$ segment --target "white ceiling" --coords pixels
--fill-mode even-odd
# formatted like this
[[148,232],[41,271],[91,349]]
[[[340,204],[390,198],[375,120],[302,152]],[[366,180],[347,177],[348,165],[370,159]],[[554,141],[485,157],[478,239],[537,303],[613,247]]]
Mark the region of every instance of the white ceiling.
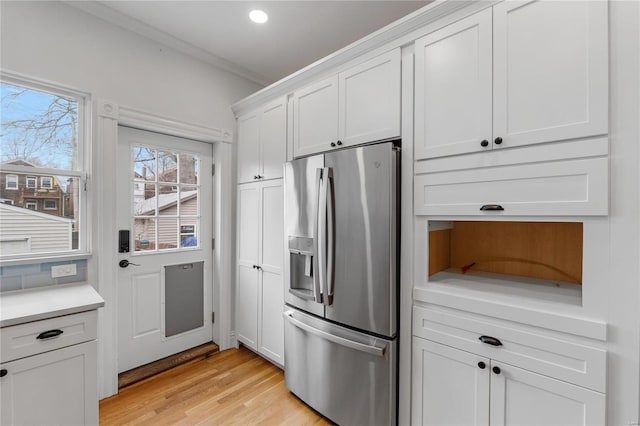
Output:
[[[122,26],[199,57],[209,62],[263,84],[270,84],[426,5],[430,1],[245,1],[127,1],[67,2]],[[261,25],[255,24],[248,19],[248,12],[256,7],[269,13],[269,21]]]

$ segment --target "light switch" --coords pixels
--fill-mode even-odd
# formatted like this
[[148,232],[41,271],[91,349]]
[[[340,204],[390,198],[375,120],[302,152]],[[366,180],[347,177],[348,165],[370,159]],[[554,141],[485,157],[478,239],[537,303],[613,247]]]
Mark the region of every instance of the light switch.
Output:
[[71,263],[71,264],[51,266],[51,277],[54,278],[72,276],[77,274],[76,263]]

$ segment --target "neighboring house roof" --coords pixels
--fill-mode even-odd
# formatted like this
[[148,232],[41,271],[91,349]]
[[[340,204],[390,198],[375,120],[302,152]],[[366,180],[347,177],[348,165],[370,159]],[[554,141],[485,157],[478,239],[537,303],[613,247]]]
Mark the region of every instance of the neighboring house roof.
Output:
[[[174,206],[177,202],[177,193],[169,193],[165,194],[161,194],[157,196],[146,199],[136,204],[136,215],[146,215],[155,211],[156,199],[158,202],[158,209],[161,210]],[[196,197],[198,191],[185,191],[181,193],[180,201],[183,202]]]
[[1,164],[6,164],[22,166],[34,167],[38,167],[36,165],[32,163],[25,160],[20,159],[16,159],[14,160],[10,160],[0,163]]
[[0,203],[0,210],[6,210],[41,218],[52,220],[60,222],[71,223],[73,222],[73,220],[55,215],[25,208],[2,203]]

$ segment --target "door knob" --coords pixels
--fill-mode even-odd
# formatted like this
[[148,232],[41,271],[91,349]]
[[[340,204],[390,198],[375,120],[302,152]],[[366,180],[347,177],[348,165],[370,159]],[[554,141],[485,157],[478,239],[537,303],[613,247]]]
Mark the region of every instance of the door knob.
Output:
[[141,265],[130,262],[126,259],[122,259],[124,260],[119,261],[119,265],[121,268],[125,268],[129,266],[130,265],[136,266],[140,266]]

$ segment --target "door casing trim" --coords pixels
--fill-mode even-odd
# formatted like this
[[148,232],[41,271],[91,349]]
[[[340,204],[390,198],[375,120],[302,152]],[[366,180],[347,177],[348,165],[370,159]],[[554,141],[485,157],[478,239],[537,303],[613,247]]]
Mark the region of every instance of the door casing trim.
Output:
[[[95,173],[92,184],[95,201],[92,206],[94,252],[97,256],[97,289],[105,301],[105,307],[99,310],[98,335],[98,395],[101,399],[118,393],[118,329],[117,258],[116,182],[113,168],[117,161],[118,126],[122,125],[213,144],[215,171],[213,191],[214,212],[213,237],[217,239],[213,257],[213,305],[217,320],[213,327],[213,336],[218,336],[220,351],[229,348],[234,344],[231,332],[231,281],[232,223],[233,161],[232,146],[233,134],[231,130],[214,128],[165,117],[120,105],[108,100],[96,99],[93,116],[95,145],[93,163]],[[100,241],[99,247],[95,241]]]

